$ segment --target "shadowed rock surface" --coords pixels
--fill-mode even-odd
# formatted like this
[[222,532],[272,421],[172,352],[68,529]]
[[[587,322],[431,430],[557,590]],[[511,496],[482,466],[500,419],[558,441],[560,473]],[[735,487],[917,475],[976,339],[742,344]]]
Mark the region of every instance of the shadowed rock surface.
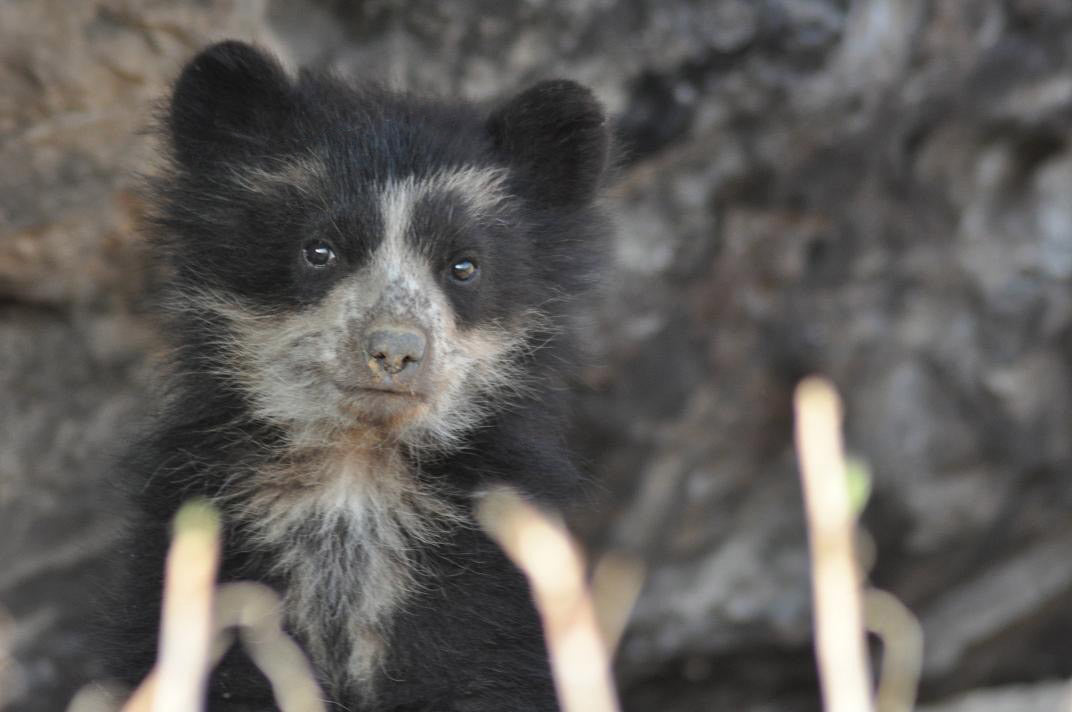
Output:
[[586,371],[576,442],[597,482],[575,523],[594,551],[623,548],[645,556],[650,577],[618,659],[626,710],[818,710],[811,650],[806,549],[791,440],[790,394],[798,377],[816,370],[831,375],[846,397],[848,443],[872,467],[876,488],[864,519],[878,549],[873,581],[899,595],[921,618],[927,637],[924,695],[934,712],[1047,709],[1072,671],[1072,492],[1067,477],[1072,461],[1072,6],[1063,0],[696,0],[644,0],[504,3],[491,0],[200,2],[15,0],[0,7],[0,602],[16,620],[14,684],[5,688],[11,710],[55,711],[97,670],[85,621],[89,580],[115,532],[103,475],[147,406],[154,341],[143,316],[135,172],[150,170],[152,108],[185,58],[209,40],[232,36],[261,41],[298,64],[320,63],[408,88],[489,100],[543,77],[566,76],[590,84],[614,114],[624,150],[610,205],[618,220],[617,267],[592,335],[600,364]]

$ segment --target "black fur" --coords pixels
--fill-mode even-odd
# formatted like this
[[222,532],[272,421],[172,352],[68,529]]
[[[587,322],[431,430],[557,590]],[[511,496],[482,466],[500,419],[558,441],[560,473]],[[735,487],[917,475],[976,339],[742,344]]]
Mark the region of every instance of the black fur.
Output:
[[[251,545],[243,524],[230,515],[228,494],[241,488],[243,474],[269,465],[287,439],[285,428],[257,417],[223,344],[233,337],[225,319],[198,309],[189,296],[207,287],[280,315],[314,309],[332,288],[365,265],[383,236],[375,190],[383,181],[467,166],[504,168],[507,199],[493,220],[474,221],[451,209],[451,195],[435,196],[413,211],[414,246],[430,265],[447,263],[461,254],[478,256],[481,272],[476,285],[439,283],[462,329],[510,323],[537,308],[547,317],[531,337],[537,346],[516,355],[532,392],[498,401],[459,446],[407,453],[409,473],[470,516],[474,493],[493,483],[507,482],[552,507],[568,504],[579,478],[563,448],[564,385],[579,356],[574,332],[602,263],[608,225],[594,205],[606,169],[608,134],[601,108],[589,91],[569,81],[544,82],[488,113],[466,103],[412,97],[306,70],[292,79],[274,60],[248,45],[230,41],[210,47],[192,60],[179,77],[164,122],[169,154],[163,176],[153,182],[154,207],[152,246],[165,281],[165,331],[175,349],[161,414],[122,468],[137,510],[124,553],[130,564],[119,621],[116,673],[132,682],[146,674],[155,653],[160,588],[170,519],[182,502],[198,495],[224,502],[225,534],[221,581],[254,579],[283,591],[288,584],[267,548]],[[411,543],[421,566],[420,587],[391,618],[386,653],[372,699],[338,681],[342,653],[317,669],[326,694],[339,710],[557,710],[539,622],[523,577],[475,525],[456,527],[438,544]],[[268,686],[241,653],[232,651],[213,675],[210,710],[273,710]],[[288,185],[260,193],[237,186],[233,176],[254,169],[270,171],[310,151],[323,159],[326,177],[311,194]],[[296,259],[303,241],[321,236],[333,241],[340,262],[330,273],[311,272]]]

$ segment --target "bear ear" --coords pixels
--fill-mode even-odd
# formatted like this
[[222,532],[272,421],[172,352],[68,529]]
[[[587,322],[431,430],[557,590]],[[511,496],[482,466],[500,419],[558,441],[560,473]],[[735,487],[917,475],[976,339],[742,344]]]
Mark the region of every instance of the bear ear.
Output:
[[553,80],[539,83],[516,96],[492,114],[488,121],[488,128],[498,152],[531,183],[530,189],[535,196],[547,204],[560,206],[577,205],[591,201],[599,188],[608,161],[609,137],[607,122],[601,106],[589,89],[569,80]]
[[261,152],[268,146],[277,126],[288,113],[291,101],[291,82],[278,62],[260,50],[239,41],[226,41],[208,47],[187,64],[176,82],[167,116],[167,126],[179,161],[190,167],[204,167],[248,153]]

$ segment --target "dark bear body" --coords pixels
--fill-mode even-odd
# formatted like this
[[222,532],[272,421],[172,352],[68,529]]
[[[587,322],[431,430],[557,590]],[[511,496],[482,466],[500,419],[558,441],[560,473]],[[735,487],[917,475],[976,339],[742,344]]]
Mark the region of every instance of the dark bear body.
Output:
[[[608,139],[602,110],[587,90],[565,80],[539,84],[487,114],[467,104],[413,98],[307,71],[293,78],[257,49],[233,41],[210,47],[184,68],[165,119],[170,153],[164,174],[154,181],[153,249],[164,276],[165,329],[174,344],[173,368],[159,419],[122,468],[137,509],[125,551],[131,575],[125,585],[119,669],[133,683],[148,671],[155,653],[161,581],[170,520],[181,503],[197,495],[214,501],[225,517],[221,580],[261,580],[283,595],[287,628],[310,656],[328,700],[346,710],[557,710],[541,628],[523,577],[473,522],[473,503],[490,484],[506,483],[551,506],[569,501],[578,479],[562,443],[564,377],[576,360],[576,325],[601,264],[608,225],[594,205],[606,167]],[[233,650],[213,675],[211,710],[273,709],[269,687],[243,655]]]

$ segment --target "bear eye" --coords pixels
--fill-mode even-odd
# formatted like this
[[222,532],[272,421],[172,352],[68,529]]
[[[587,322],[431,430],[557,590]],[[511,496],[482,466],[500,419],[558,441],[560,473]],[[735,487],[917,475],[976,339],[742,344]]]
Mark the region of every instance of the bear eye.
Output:
[[334,264],[337,259],[336,254],[331,245],[324,241],[320,240],[313,240],[304,244],[302,248],[303,257],[308,265],[319,269],[328,267]]
[[478,269],[476,264],[472,259],[464,258],[455,261],[451,266],[450,270],[452,278],[460,282],[467,282],[471,280],[476,276]]

